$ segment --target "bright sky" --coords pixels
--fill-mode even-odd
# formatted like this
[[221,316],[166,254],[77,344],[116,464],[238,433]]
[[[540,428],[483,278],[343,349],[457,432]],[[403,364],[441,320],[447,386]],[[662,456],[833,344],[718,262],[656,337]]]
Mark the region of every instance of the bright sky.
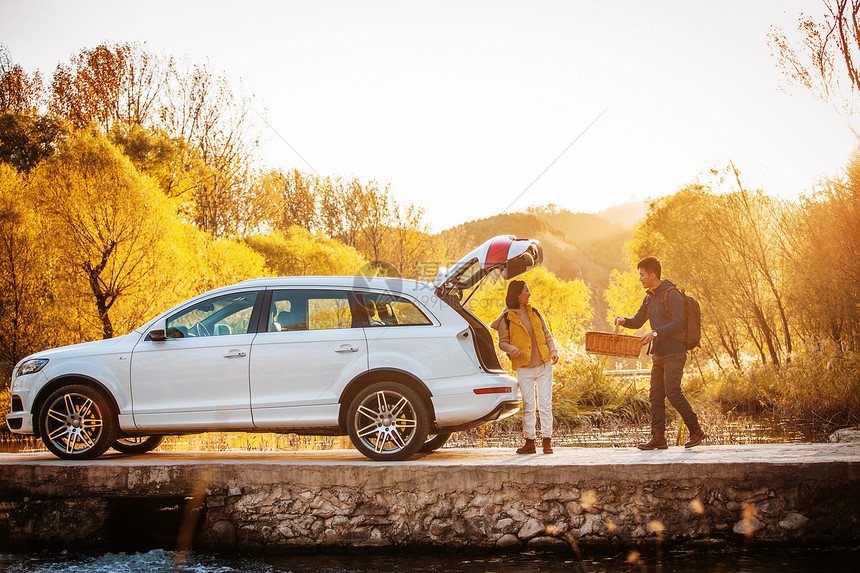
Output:
[[776,68],[767,40],[772,24],[793,31],[799,12],[821,13],[823,5],[811,0],[691,2],[687,1],[380,1],[151,1],[147,2],[0,0],[0,41],[29,73],[37,68],[49,80],[58,62],[101,43],[145,41],[149,50],[210,60],[214,69],[241,83],[274,129],[266,132],[260,155],[264,165],[389,182],[397,200],[422,205],[434,230],[528,205],[554,203],[573,211],[594,212],[623,202],[673,193],[708,168],[734,161],[749,185],[790,199],[809,189],[820,176],[836,175],[858,143],[833,111],[800,89],[789,86]]

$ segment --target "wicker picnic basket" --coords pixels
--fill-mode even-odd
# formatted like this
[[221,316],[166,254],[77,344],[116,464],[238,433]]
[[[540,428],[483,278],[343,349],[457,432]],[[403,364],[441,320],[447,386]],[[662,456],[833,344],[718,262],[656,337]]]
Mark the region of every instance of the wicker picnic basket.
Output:
[[617,325],[614,333],[592,331],[586,332],[586,351],[590,353],[604,355],[620,357],[637,358],[642,348],[640,337],[622,334],[618,334],[618,327]]

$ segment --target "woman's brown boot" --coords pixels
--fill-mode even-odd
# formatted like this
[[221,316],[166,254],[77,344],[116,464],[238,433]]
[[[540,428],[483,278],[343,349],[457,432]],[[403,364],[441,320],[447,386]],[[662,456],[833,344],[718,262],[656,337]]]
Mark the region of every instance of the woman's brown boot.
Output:
[[547,437],[542,438],[542,443],[543,453],[546,454],[551,454],[553,453],[553,449],[551,443],[551,438]]
[[518,454],[532,454],[536,453],[535,440],[533,439],[526,439],[524,445],[515,451]]
[[648,442],[640,443],[637,447],[642,450],[669,449],[665,437],[665,430],[661,428],[652,428],[652,437]]

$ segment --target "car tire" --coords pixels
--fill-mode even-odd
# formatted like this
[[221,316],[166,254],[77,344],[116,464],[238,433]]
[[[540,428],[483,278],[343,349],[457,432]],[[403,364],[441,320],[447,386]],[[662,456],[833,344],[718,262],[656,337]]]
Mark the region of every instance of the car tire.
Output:
[[419,451],[426,441],[429,428],[427,408],[418,394],[407,386],[393,382],[381,382],[370,385],[360,392],[350,404],[347,416],[348,433],[354,446],[365,456],[371,459],[381,461],[398,461],[407,459]]
[[70,385],[61,388],[52,393],[44,403],[39,413],[40,435],[48,450],[59,458],[78,460],[94,459],[104,453],[115,442],[118,429],[117,418],[112,404],[102,391],[87,385]]
[[120,452],[128,454],[141,454],[146,453],[155,449],[162,443],[164,436],[158,435],[152,435],[150,436],[136,436],[117,438],[114,442],[111,447]]
[[452,435],[452,432],[441,432],[429,437],[422,446],[417,450],[421,453],[429,453],[435,451],[446,443]]

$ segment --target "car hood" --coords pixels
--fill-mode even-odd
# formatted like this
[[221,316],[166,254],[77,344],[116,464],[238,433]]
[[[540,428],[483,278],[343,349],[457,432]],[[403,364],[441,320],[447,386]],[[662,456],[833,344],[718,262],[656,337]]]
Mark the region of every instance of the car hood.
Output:
[[513,278],[541,264],[543,260],[543,254],[540,242],[534,239],[520,239],[513,235],[500,235],[490,239],[466,255],[449,268],[439,267],[434,284],[438,290],[445,292],[455,289],[463,290],[474,285],[492,271],[501,270],[506,281]]
[[80,355],[95,355],[105,352],[121,352],[130,348],[140,337],[139,333],[135,332],[110,339],[89,342],[65,346],[42,351],[31,355],[21,361],[37,358],[59,358],[74,357]]

